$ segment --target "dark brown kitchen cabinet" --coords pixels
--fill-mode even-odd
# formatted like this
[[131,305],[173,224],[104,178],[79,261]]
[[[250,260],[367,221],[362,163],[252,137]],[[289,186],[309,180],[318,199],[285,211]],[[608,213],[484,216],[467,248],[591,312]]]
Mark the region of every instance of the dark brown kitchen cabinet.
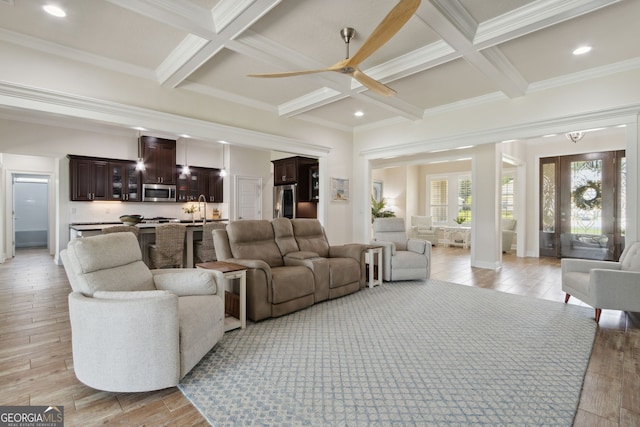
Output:
[[[303,202],[318,201],[318,197],[314,197],[319,195],[317,184],[319,179],[318,170],[318,159],[296,156],[288,158],[272,161],[274,165],[274,185],[297,184],[297,202]],[[311,173],[311,168],[315,168],[315,174]]]
[[290,158],[282,159],[273,161],[274,167],[274,185],[279,185],[297,183],[298,179],[298,164],[297,157]]
[[194,167],[190,167],[190,174],[182,174],[182,166],[178,164],[177,168],[179,172],[178,176],[177,193],[177,201],[182,202],[197,201],[200,195],[205,196],[206,202],[223,203],[223,178],[220,174],[220,170],[214,168]]
[[130,161],[109,161],[109,183],[110,187],[109,200],[132,201],[141,201],[141,174],[136,168],[136,162]]
[[319,169],[317,165],[309,167],[309,201],[319,201]]
[[189,167],[189,173],[183,173],[183,166],[178,164],[177,168],[178,172],[177,181],[177,189],[176,198],[177,202],[197,201],[200,194],[204,194],[204,180],[202,179],[203,172],[201,168],[193,167]]
[[80,201],[109,200],[109,163],[107,160],[78,156],[69,156],[70,162],[70,195],[72,201]]
[[207,178],[207,185],[206,196],[208,202],[221,203],[224,201],[223,194],[223,183],[224,179],[221,173],[221,169],[208,169]]
[[176,184],[176,141],[172,140],[148,136],[141,136],[142,154],[145,166],[143,174],[143,183],[149,183]]

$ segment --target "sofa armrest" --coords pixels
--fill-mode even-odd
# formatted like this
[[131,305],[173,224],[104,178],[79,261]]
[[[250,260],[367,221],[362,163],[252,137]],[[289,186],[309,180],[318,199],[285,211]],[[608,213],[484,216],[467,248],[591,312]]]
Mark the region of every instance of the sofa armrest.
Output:
[[408,239],[407,244],[407,250],[415,253],[422,254],[426,254],[427,250],[426,247],[431,245],[427,245],[427,242],[424,240],[410,238],[412,239]]
[[77,376],[83,383],[100,390],[116,392],[147,391],[175,386],[180,378],[178,296],[173,294],[157,295],[157,291],[150,291],[150,296],[145,296],[143,291],[128,299],[109,298],[108,292],[103,292],[103,298],[88,298],[77,292],[72,292],[69,296],[69,311],[72,334],[72,343],[74,367]]
[[170,291],[179,296],[206,295],[220,294],[217,284],[218,280],[214,270],[186,268],[177,269],[157,269],[151,271],[156,289]]
[[356,243],[349,244],[332,246],[329,247],[329,258],[352,258],[361,263],[362,255],[367,248],[367,245]]
[[626,311],[636,311],[640,310],[640,272],[615,270],[609,269],[596,269],[591,269],[590,276],[590,287],[593,297],[593,304],[595,308],[606,309],[612,309]]

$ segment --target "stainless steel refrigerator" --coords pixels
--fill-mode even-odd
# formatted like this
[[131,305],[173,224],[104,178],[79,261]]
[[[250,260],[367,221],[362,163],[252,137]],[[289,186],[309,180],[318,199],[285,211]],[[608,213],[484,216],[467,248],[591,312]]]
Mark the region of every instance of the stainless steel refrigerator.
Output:
[[289,185],[278,185],[274,187],[274,197],[273,201],[274,209],[274,218],[284,217],[292,219],[292,218],[296,218],[296,198],[297,184],[291,184]]

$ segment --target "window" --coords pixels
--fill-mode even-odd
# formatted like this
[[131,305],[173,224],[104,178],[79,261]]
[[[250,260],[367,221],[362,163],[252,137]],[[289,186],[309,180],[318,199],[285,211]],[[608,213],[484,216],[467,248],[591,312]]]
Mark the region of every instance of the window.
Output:
[[448,180],[444,179],[433,179],[430,184],[430,204],[429,211],[433,222],[446,222],[448,218]]
[[461,218],[463,222],[470,222],[472,218],[472,182],[468,172],[464,174],[453,174],[442,176],[435,176],[427,177],[427,186],[429,193],[426,198],[428,201],[427,210],[432,218],[434,224],[441,225],[452,225],[456,219]]

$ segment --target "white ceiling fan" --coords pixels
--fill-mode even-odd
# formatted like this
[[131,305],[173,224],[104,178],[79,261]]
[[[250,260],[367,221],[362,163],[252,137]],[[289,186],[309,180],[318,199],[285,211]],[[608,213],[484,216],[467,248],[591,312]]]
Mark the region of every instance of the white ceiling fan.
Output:
[[294,76],[317,73],[328,71],[334,71],[349,75],[372,91],[384,96],[392,96],[396,94],[394,90],[365,74],[358,68],[359,64],[371,55],[395,35],[407,22],[419,7],[421,0],[400,0],[398,4],[392,9],[369,36],[357,52],[350,58],[348,49],[350,40],[355,34],[355,30],[351,28],[343,28],[340,33],[347,46],[347,58],[336,63],[329,67],[321,69],[289,72],[260,74],[248,74],[249,77],[273,78]]

